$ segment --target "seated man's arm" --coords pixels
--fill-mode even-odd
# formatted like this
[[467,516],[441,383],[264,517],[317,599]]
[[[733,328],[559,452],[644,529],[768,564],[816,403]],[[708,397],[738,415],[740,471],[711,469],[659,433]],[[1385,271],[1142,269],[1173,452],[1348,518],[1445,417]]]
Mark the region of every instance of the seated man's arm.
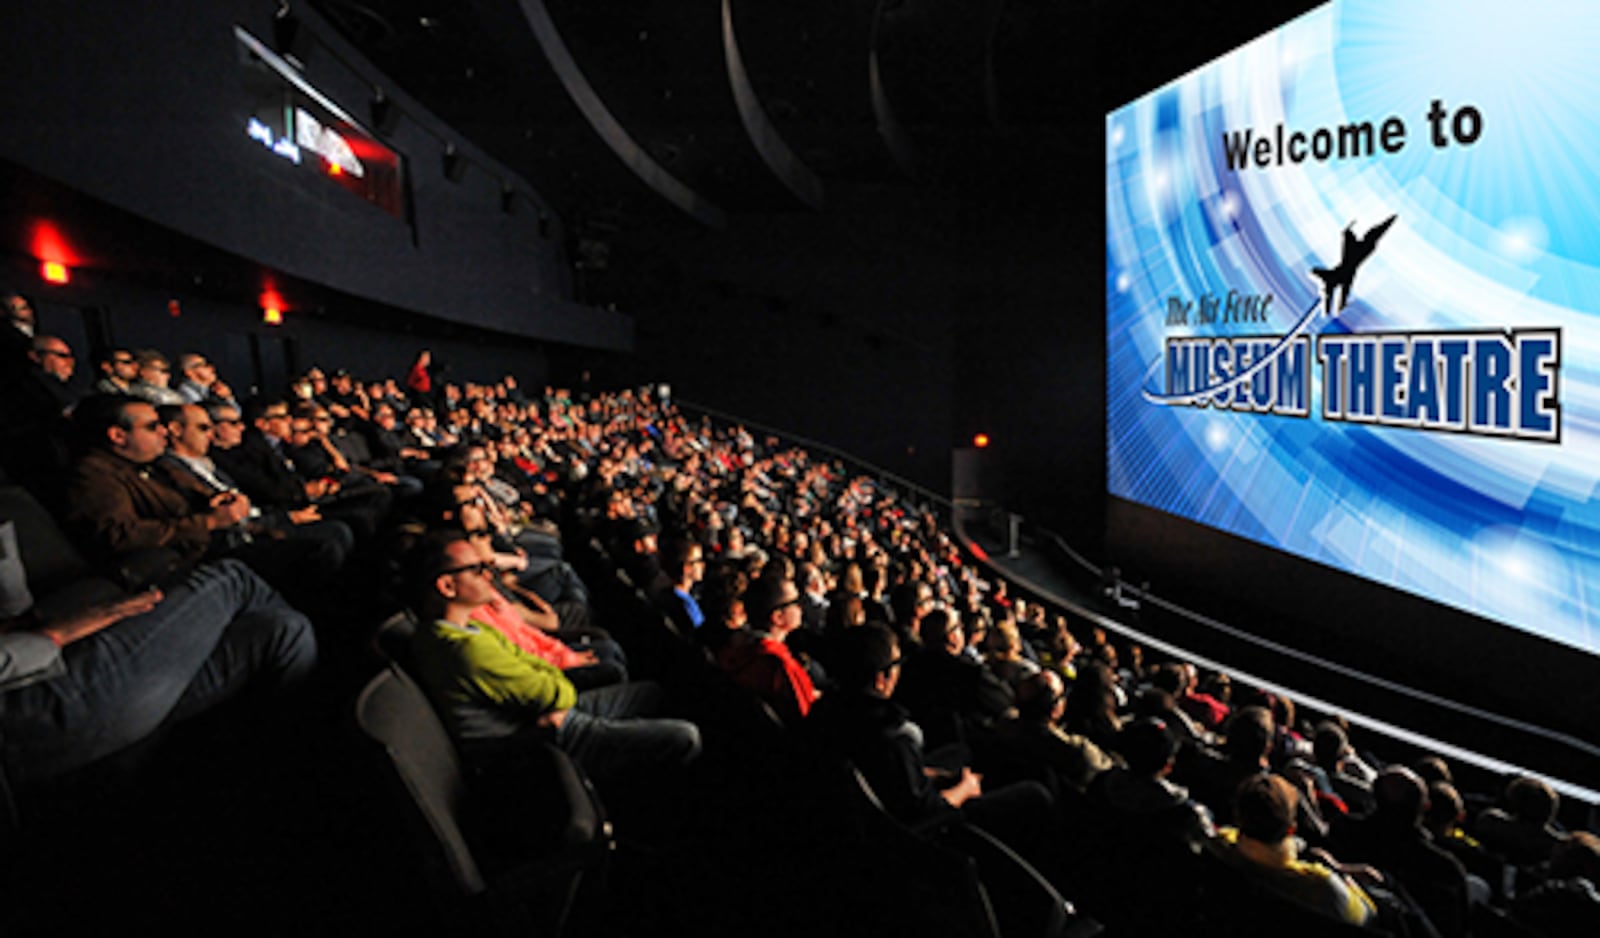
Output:
[[0,691],[9,690],[55,676],[63,670],[60,648],[93,634],[123,619],[147,612],[163,599],[160,590],[151,590],[115,602],[99,605],[49,623],[31,631],[13,631],[0,634]]

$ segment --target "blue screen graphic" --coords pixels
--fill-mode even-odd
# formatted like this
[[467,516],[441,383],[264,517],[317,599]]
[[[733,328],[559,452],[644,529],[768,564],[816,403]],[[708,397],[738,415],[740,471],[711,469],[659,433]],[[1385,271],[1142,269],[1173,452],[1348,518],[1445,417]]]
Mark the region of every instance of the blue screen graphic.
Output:
[[1106,116],[1108,478],[1110,493],[1600,655],[1600,124],[1600,20],[1586,1],[1346,0],[1325,6]]

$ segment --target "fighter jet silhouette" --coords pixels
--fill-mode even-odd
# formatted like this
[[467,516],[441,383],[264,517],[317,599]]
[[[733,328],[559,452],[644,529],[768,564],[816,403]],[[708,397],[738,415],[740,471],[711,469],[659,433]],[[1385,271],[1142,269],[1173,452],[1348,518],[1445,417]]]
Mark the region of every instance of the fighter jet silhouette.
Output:
[[1339,291],[1338,311],[1342,311],[1348,303],[1349,292],[1357,269],[1374,251],[1380,238],[1397,219],[1397,215],[1391,215],[1388,219],[1370,228],[1364,237],[1358,239],[1352,232],[1353,222],[1344,229],[1340,264],[1331,270],[1320,267],[1312,267],[1312,272],[1322,283],[1324,314],[1331,316],[1335,314],[1332,305],[1335,290]]

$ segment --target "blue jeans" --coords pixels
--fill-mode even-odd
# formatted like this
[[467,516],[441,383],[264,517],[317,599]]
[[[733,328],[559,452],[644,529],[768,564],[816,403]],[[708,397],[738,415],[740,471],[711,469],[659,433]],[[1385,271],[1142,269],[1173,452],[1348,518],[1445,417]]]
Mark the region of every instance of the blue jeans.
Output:
[[582,691],[556,734],[555,742],[597,780],[629,774],[633,770],[686,765],[697,757],[701,748],[700,730],[692,723],[675,719],[643,718],[658,711],[663,691],[653,682],[633,682]]
[[316,661],[316,646],[309,619],[288,605],[265,581],[238,560],[226,560],[198,567],[150,612],[117,623],[62,649],[66,674],[0,696],[0,746],[8,775],[18,781],[42,780],[79,767],[143,739],[164,722],[192,716],[236,694],[248,684],[280,685],[305,677]]

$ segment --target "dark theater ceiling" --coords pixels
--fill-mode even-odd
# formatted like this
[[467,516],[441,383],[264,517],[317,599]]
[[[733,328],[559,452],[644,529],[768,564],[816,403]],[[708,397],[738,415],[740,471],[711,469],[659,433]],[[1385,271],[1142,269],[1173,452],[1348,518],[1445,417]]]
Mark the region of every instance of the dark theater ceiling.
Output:
[[1315,5],[1303,2],[1153,2],[1149,0],[441,0],[313,0],[315,9],[410,94],[526,178],[579,230],[691,219],[716,229],[732,214],[826,211],[832,191],[851,184],[1028,188],[1063,199],[1070,185],[1096,186],[1104,113]]

